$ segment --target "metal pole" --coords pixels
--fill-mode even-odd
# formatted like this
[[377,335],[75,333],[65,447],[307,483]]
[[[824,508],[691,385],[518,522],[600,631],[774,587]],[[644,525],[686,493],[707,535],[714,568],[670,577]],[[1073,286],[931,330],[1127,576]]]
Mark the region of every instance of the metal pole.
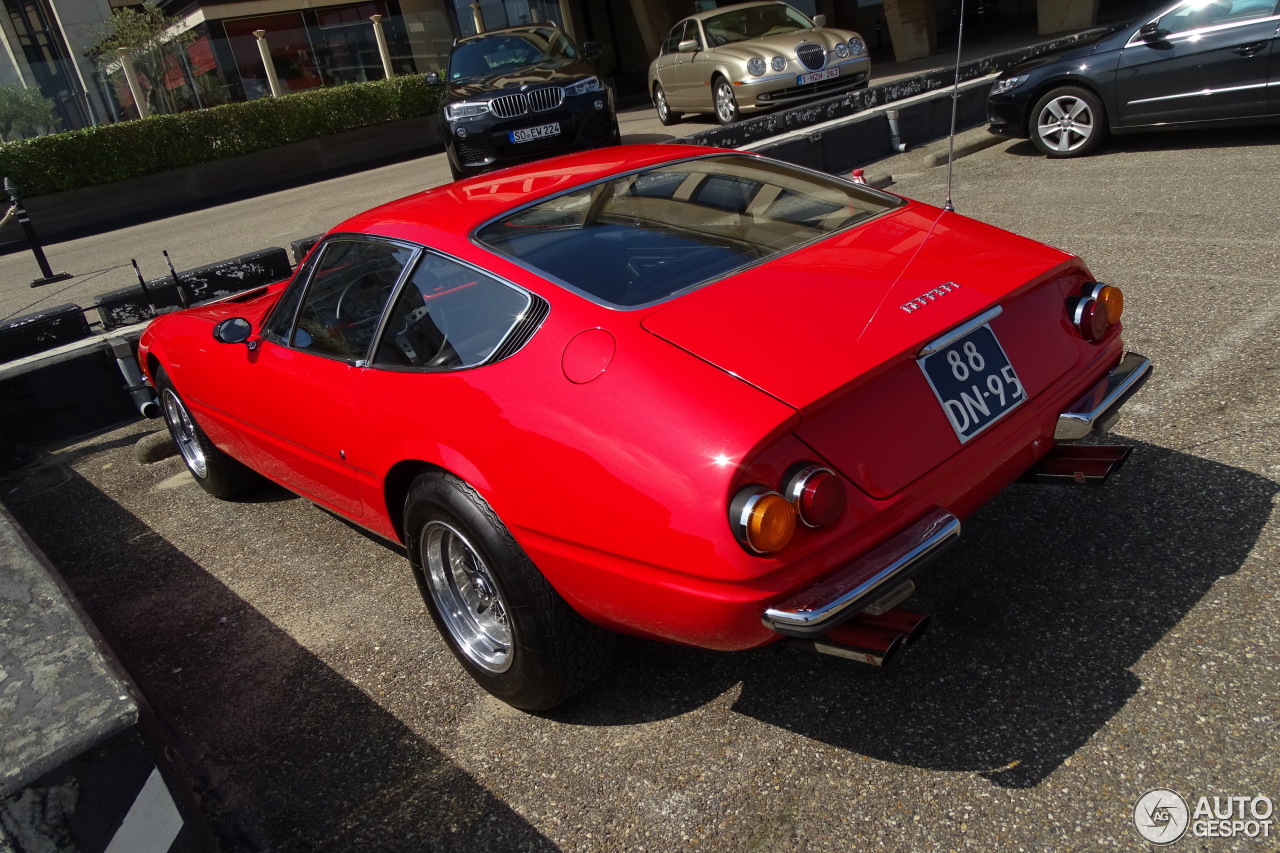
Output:
[[390,56],[384,30],[381,22],[383,17],[381,14],[376,14],[369,17],[373,24],[374,32],[382,64],[384,70],[385,78],[389,80],[395,76],[393,70]]
[[116,50],[120,57],[122,69],[141,119],[150,116],[150,110],[137,79],[135,68],[128,48],[121,47]]
[[12,203],[11,213],[17,216],[19,224],[35,257],[43,277],[33,281],[30,286],[35,287],[72,278],[72,274],[66,273],[54,274],[52,271],[23,204],[19,196],[17,186],[6,176],[3,183],[5,191]]
[[473,16],[473,22],[476,28],[478,34],[485,32],[485,24],[480,2],[472,2],[470,6]]
[[257,40],[258,48],[265,68],[271,92],[273,96],[279,97],[281,93],[279,81],[265,36],[267,31],[263,29],[252,31]]

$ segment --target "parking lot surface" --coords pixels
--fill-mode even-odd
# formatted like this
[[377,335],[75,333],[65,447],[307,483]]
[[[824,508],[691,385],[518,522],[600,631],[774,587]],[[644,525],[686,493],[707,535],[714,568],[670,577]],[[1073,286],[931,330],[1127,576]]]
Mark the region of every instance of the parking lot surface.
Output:
[[[241,503],[220,503],[197,488],[176,457],[139,465],[133,446],[161,424],[139,423],[46,452],[38,464],[0,481],[0,497],[60,570],[131,672],[172,738],[172,751],[225,850],[807,850],[1136,850],[1148,847],[1134,826],[1134,803],[1149,789],[1170,788],[1194,808],[1200,797],[1280,798],[1280,407],[1280,244],[1275,237],[1275,175],[1280,172],[1278,129],[1123,138],[1086,160],[1044,161],[1024,142],[1003,142],[957,162],[953,195],[959,212],[1084,255],[1098,279],[1125,288],[1128,345],[1153,359],[1158,373],[1127,407],[1113,438],[1137,448],[1124,469],[1101,489],[1015,485],[966,523],[961,545],[923,575],[909,607],[934,614],[933,629],[884,669],[773,648],[730,655],[624,639],[611,672],[569,705],[544,718],[520,713],[488,697],[462,672],[432,628],[402,553],[281,490],[265,488]],[[894,177],[893,191],[940,205],[946,196],[946,171],[917,151],[867,170]],[[1269,816],[1266,837],[1185,837],[1172,850],[1274,850],[1279,815]]]

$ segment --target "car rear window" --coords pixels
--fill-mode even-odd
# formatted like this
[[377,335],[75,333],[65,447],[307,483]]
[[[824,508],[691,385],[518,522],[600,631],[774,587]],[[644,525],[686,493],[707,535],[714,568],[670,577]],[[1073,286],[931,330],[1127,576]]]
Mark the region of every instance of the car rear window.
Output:
[[481,227],[475,235],[479,242],[529,268],[607,304],[627,308],[652,304],[740,269],[766,261],[904,204],[903,200],[868,188],[773,161],[732,153],[680,161],[620,176],[546,199]]

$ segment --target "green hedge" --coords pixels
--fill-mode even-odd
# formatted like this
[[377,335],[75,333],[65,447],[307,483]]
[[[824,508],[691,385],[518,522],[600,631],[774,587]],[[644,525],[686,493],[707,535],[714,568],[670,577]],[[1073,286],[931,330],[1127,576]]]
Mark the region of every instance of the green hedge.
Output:
[[381,81],[348,84],[176,114],[156,115],[148,118],[12,142],[0,146],[0,176],[12,178],[25,198],[124,180],[389,122],[431,115],[437,108],[441,87],[428,85],[422,75],[413,75]]

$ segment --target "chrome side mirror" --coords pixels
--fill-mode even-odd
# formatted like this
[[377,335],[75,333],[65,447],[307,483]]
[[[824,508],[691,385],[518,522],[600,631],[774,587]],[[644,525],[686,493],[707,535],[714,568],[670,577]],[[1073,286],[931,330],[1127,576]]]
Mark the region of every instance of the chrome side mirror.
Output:
[[248,320],[238,317],[234,317],[222,321],[215,325],[212,331],[213,338],[220,343],[229,344],[237,344],[246,342],[252,334],[253,329],[251,324]]
[[826,26],[827,20],[825,14],[816,14],[812,19],[815,27],[822,28]]
[[697,51],[698,47],[698,41],[691,39],[679,42],[678,47],[678,52],[683,53],[691,53]]
[[1161,29],[1158,22],[1153,22],[1145,25],[1139,30],[1138,34],[1141,39],[1148,42],[1165,40],[1170,33],[1168,30]]

